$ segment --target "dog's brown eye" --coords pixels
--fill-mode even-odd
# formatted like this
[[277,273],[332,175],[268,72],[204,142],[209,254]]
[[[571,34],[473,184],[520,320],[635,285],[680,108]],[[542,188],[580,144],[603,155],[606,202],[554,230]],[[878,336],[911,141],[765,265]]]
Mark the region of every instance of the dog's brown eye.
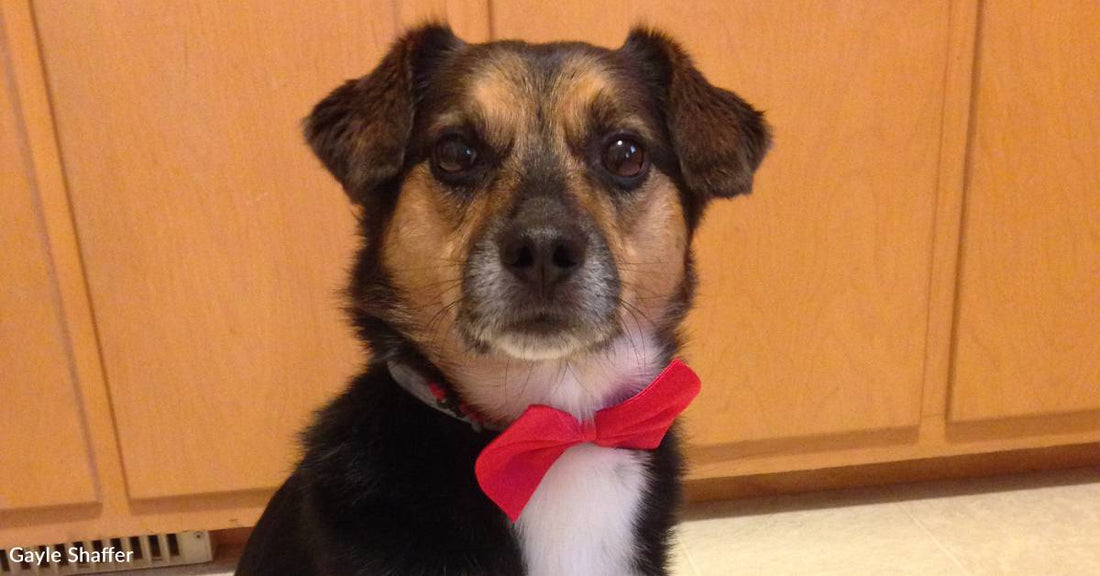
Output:
[[476,163],[478,155],[475,149],[458,136],[451,136],[443,139],[436,144],[434,154],[434,163],[439,170],[448,174],[456,174],[470,169]]
[[639,176],[646,169],[646,159],[644,149],[636,141],[623,137],[612,139],[605,149],[602,156],[602,162],[604,166],[611,174],[623,178],[631,178]]

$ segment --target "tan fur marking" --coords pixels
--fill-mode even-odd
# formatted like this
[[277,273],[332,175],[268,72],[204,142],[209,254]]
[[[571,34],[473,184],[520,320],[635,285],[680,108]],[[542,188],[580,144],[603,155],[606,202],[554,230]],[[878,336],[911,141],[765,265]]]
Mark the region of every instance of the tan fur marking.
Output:
[[422,343],[431,361],[442,368],[470,361],[465,345],[458,336],[455,325],[458,308],[457,303],[462,296],[463,265],[466,261],[476,235],[489,221],[508,205],[510,189],[515,186],[504,178],[500,183],[502,190],[479,194],[463,204],[435,180],[425,163],[413,170],[405,181],[393,216],[386,231],[383,252],[383,265],[390,275],[395,288],[407,302],[404,317],[396,319],[415,341]]
[[[614,104],[617,100],[616,95],[621,89],[612,77],[597,59],[587,56],[577,56],[563,64],[563,70],[553,92],[555,118],[569,138],[584,135],[589,129],[589,112],[594,102]],[[642,119],[625,113],[617,120],[618,128],[633,131],[642,135],[651,136],[649,128]]]
[[471,82],[470,103],[485,120],[491,133],[484,135],[498,145],[507,144],[509,140],[522,138],[522,134],[535,114],[535,96],[524,82],[523,76],[527,66],[524,60],[516,55],[504,53],[497,55],[483,64],[475,73]]
[[[389,273],[397,290],[408,302],[407,317],[400,319],[416,340],[426,342],[430,339],[435,327],[428,327],[435,315],[461,295],[462,262],[465,258],[460,232],[457,228],[457,209],[435,190],[436,186],[425,164],[412,172],[404,184],[392,219],[386,231],[383,252],[383,264]],[[444,323],[437,328],[450,332],[450,318],[436,318]]]
[[641,195],[634,204],[639,210],[622,234],[622,250],[616,257],[623,288],[622,298],[636,307],[653,321],[659,322],[683,279],[688,238],[688,233],[677,189],[666,177],[654,171],[647,183],[633,194]]
[[611,94],[613,90],[611,79],[592,57],[573,57],[563,65],[563,69],[554,91],[554,103],[555,117],[563,126],[569,134],[580,134],[584,132],[587,122],[587,113],[589,105],[602,94]]

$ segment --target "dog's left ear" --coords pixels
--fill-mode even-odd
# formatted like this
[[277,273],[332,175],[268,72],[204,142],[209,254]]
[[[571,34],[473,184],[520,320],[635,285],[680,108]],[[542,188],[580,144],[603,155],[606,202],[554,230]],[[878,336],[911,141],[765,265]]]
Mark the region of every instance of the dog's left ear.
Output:
[[643,28],[633,28],[620,51],[640,61],[642,72],[656,91],[658,100],[664,109],[665,118],[685,183],[703,202],[714,197],[728,197],[751,191],[754,172],[763,160],[771,141],[769,128],[762,114],[734,93],[711,85],[694,65],[687,53],[675,42],[660,32]]
[[417,88],[423,83],[443,56],[464,44],[446,25],[428,24],[408,32],[396,41],[374,70],[364,77],[347,81],[316,105],[304,122],[305,137],[316,155],[341,184],[352,201],[360,205],[370,203],[378,189],[401,173],[414,120]]

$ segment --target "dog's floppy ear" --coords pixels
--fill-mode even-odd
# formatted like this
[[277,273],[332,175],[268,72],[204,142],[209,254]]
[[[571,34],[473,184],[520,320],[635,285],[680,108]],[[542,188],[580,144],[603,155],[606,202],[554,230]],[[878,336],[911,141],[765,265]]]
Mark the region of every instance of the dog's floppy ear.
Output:
[[632,29],[621,51],[641,60],[643,73],[656,89],[685,183],[703,202],[712,197],[727,197],[750,192],[754,173],[764,157],[771,141],[769,128],[762,114],[734,93],[711,85],[694,65],[685,51],[675,42],[660,32],[645,28],[637,27]]
[[428,24],[412,30],[397,40],[375,69],[366,76],[348,81],[319,102],[304,122],[305,137],[316,155],[343,186],[352,201],[361,204],[367,200],[371,191],[398,176],[402,171],[415,112],[415,91],[440,57],[463,44],[448,26],[437,24]]

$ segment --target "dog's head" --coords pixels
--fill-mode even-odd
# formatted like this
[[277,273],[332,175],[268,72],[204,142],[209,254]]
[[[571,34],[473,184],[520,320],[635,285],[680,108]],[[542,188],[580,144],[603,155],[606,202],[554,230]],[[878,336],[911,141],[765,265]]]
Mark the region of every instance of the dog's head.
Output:
[[410,344],[439,367],[462,361],[459,356],[493,356],[532,361],[561,358],[600,349],[633,326],[672,338],[692,293],[691,236],[709,200],[747,193],[770,140],[763,116],[735,94],[709,84],[678,45],[659,33],[636,28],[617,51],[576,43],[535,45],[520,42],[464,43],[444,26],[428,25],[404,35],[370,75],[345,83],[317,105],[306,121],[307,140],[361,210],[366,243],[351,289],[357,314],[377,354],[398,342]]

